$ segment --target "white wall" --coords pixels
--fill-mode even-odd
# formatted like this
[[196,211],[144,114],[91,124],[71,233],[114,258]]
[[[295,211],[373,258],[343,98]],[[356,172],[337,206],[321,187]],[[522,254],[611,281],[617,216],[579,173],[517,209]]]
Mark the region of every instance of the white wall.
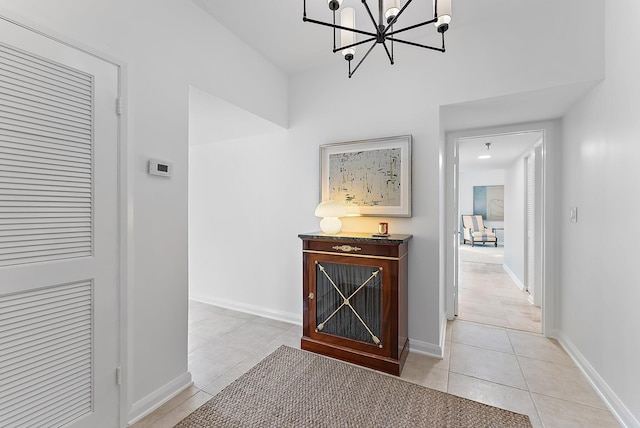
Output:
[[[301,324],[302,274],[301,244],[297,237],[298,232],[318,230],[318,218],[301,215],[299,204],[317,204],[316,187],[299,178],[317,167],[316,153],[302,153],[301,148],[287,138],[287,130],[279,133],[194,146],[190,152],[190,261],[190,297],[198,300]],[[285,165],[285,159],[274,158],[274,153],[290,156],[291,164]]]
[[[285,127],[287,123],[287,81],[284,74],[252,50],[189,1],[173,0],[154,1],[150,0],[62,0],[53,2],[46,0],[0,0],[0,12],[81,45],[126,63],[124,82],[126,133],[128,148],[126,211],[130,217],[124,220],[130,232],[128,285],[124,320],[128,329],[128,353],[125,371],[127,386],[127,419],[135,418],[189,380],[187,368],[187,219],[188,123],[188,87],[192,84]],[[175,176],[169,180],[146,175],[146,163],[149,156],[175,162]]]
[[[460,215],[473,214],[473,186],[505,185],[505,169],[461,169],[459,173],[459,205]],[[484,221],[486,227],[504,227],[506,220],[506,206],[505,209],[505,221]],[[500,245],[505,243],[503,231],[497,231]],[[506,192],[505,194],[505,205],[506,203]]]
[[[558,212],[561,230],[560,289],[560,337],[582,363],[591,379],[606,393],[628,426],[640,426],[640,366],[637,361],[640,350],[640,312],[637,308],[640,296],[637,266],[640,253],[633,232],[640,209],[640,194],[637,175],[637,161],[640,157],[640,122],[637,115],[640,110],[640,61],[635,43],[640,37],[640,29],[636,24],[640,16],[640,3],[632,0],[606,2],[606,79],[569,113],[563,122],[562,173],[562,197]],[[568,213],[571,206],[578,206],[578,223],[568,223]]]

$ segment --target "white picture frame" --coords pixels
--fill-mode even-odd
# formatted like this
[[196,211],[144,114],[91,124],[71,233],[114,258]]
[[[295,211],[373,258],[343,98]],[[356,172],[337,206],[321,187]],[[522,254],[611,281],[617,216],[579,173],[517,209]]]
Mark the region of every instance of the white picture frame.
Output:
[[346,205],[357,205],[361,216],[411,217],[411,157],[412,135],[390,137],[330,144],[320,146],[320,165],[321,201],[338,200]]

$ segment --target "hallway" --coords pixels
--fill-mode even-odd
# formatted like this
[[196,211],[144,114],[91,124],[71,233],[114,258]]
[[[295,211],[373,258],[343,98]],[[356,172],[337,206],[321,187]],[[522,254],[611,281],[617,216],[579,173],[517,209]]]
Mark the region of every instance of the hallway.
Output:
[[[573,362],[556,341],[533,334],[461,321],[447,323],[444,358],[440,359],[414,352],[409,353],[401,378],[410,382],[498,407],[529,415],[534,428],[572,426],[602,428],[620,426]],[[225,387],[282,344],[296,348],[300,346],[301,326],[295,325],[191,301],[190,305],[189,368],[194,381],[193,385],[132,426],[132,428],[170,428]]]
[[[459,265],[459,302],[457,319],[495,326],[537,333],[541,333],[541,309],[530,304],[528,300],[530,294],[520,290],[504,269],[502,264],[462,261],[462,255]],[[490,252],[494,248],[487,248]]]

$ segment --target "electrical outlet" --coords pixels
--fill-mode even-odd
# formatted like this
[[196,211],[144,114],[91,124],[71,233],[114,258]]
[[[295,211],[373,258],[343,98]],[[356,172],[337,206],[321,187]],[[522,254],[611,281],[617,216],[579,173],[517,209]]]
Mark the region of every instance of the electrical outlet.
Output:
[[569,213],[569,222],[573,223],[577,223],[577,207],[571,207]]

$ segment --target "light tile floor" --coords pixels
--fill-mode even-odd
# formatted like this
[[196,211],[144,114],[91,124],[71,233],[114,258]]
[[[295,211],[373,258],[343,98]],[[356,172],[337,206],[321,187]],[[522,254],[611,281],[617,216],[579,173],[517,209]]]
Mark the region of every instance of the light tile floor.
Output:
[[501,264],[492,264],[460,261],[459,266],[459,296],[458,319],[496,326],[538,333],[542,333],[541,324],[541,309],[530,304],[528,300],[529,296],[527,292],[521,291],[505,271]]
[[[448,323],[443,360],[411,352],[408,357],[401,378],[407,381],[513,411],[529,415],[534,427],[618,427],[619,425],[557,342],[535,334],[458,320]],[[134,425],[134,428],[152,427],[157,428],[172,427],[178,422],[282,344],[299,348],[302,327],[194,302],[190,303],[189,368],[195,384]]]

